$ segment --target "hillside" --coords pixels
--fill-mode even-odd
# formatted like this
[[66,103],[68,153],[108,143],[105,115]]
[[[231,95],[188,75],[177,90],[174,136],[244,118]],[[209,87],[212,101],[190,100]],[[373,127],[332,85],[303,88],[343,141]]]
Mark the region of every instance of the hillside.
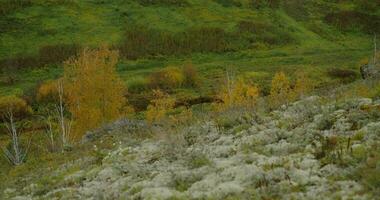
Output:
[[350,199],[371,200],[380,198],[380,54],[378,48],[380,28],[380,1],[368,0],[93,0],[0,0],[0,199],[229,199]]

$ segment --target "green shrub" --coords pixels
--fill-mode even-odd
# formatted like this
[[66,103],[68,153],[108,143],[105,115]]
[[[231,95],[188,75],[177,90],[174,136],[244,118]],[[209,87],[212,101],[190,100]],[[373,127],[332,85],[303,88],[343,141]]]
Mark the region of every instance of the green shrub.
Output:
[[194,168],[198,168],[206,165],[210,165],[211,163],[211,162],[205,155],[201,154],[195,154],[197,155],[193,155],[190,157],[189,166],[194,169]]

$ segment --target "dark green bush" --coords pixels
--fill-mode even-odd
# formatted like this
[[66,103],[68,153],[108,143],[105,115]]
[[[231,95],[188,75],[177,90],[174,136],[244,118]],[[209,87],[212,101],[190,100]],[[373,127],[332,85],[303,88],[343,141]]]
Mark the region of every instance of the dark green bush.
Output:
[[225,7],[231,7],[233,6],[237,7],[241,7],[242,5],[242,3],[238,0],[213,0],[216,2],[221,5]]
[[119,45],[119,49],[123,57],[129,59],[136,59],[146,57],[151,57],[163,55],[185,55],[193,53],[219,53],[252,48],[252,44],[261,43],[271,45],[282,45],[294,42],[290,32],[286,28],[274,25],[269,22],[242,21],[236,26],[236,31],[228,32],[221,28],[215,27],[195,27],[184,30],[180,32],[173,32],[151,29],[144,26],[136,25],[128,25],[123,42]]
[[8,58],[1,60],[0,61],[0,67],[4,73],[5,68],[6,69],[18,70],[26,68],[38,67],[40,64],[39,59],[35,57],[31,56],[20,55],[12,58]]
[[13,12],[19,9],[20,9],[31,6],[32,4],[32,0],[2,0],[0,3],[0,16],[3,16]]
[[125,35],[125,39],[119,47],[122,56],[126,58],[133,59],[144,57],[163,55],[181,55],[198,52],[222,52],[228,50],[228,44],[231,36],[222,29],[209,27],[194,28],[188,29],[182,32],[174,33],[150,29],[146,27],[132,25],[127,28]]
[[80,46],[75,44],[59,44],[55,45],[49,45],[41,47],[37,56],[21,55],[16,56],[12,58],[7,58],[0,61],[0,68],[3,73],[7,69],[18,70],[28,68],[35,68],[42,67],[46,65],[58,64],[77,54],[80,49]]
[[353,10],[354,11],[345,11],[333,12],[326,15],[324,19],[327,23],[336,27],[340,30],[343,31],[363,31],[368,33],[379,32],[380,32],[380,16]]
[[39,60],[42,65],[54,64],[58,64],[63,62],[67,60],[69,58],[76,55],[79,51],[80,50],[80,46],[75,44],[60,44],[56,45],[49,45],[41,47],[39,51]]
[[347,69],[344,69],[334,68],[328,71],[329,78],[330,77],[335,79],[339,79],[344,83],[348,83],[354,81],[358,76],[358,75],[355,71]]
[[185,0],[137,0],[137,1],[140,5],[147,6],[155,5],[164,6],[184,6],[188,5],[188,2]]

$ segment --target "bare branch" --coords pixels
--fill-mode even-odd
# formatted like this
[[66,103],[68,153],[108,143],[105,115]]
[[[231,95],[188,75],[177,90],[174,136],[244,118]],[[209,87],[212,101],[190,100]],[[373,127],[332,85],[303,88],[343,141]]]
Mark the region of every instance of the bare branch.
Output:
[[12,152],[8,149],[3,147],[4,156],[8,159],[8,161],[14,165],[21,165],[24,161],[26,157],[27,153],[28,152],[23,152],[23,151],[19,143],[19,134],[17,130],[15,121],[14,120],[14,116],[11,108],[10,107],[5,115],[7,119],[5,124],[7,128],[11,138],[13,152]]

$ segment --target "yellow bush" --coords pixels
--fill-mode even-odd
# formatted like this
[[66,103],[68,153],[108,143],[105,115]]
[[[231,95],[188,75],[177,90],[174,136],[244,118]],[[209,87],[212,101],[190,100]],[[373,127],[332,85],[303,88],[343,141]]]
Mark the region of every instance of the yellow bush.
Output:
[[154,89],[159,89],[168,90],[176,88],[182,85],[184,81],[184,77],[181,71],[177,68],[172,67],[168,67],[156,72],[152,73],[148,78],[149,85]]
[[0,97],[0,114],[1,118],[7,117],[6,116],[9,111],[10,111],[13,113],[14,117],[21,118],[25,117],[33,112],[32,111],[32,110],[25,100],[15,96],[2,96],[4,97]]
[[297,98],[302,98],[313,90],[314,86],[312,81],[307,75],[304,71],[297,71],[296,74],[296,82],[294,88],[294,98],[299,99]]
[[148,107],[146,113],[146,117],[147,121],[151,124],[155,122],[161,122],[166,116],[168,112],[172,111],[173,108],[175,104],[175,99],[166,94],[160,90],[153,90],[154,98],[151,102],[151,103]]
[[235,84],[227,83],[227,86],[224,87],[218,97],[222,100],[223,104],[224,105],[219,108],[226,109],[234,107],[245,107],[252,108],[256,105],[260,92],[258,87],[253,85],[247,84],[244,80],[240,79]]
[[36,96],[36,100],[39,102],[53,102],[58,100],[58,94],[59,96],[58,87],[58,80],[49,80],[40,85],[40,86],[38,89]]
[[271,107],[274,108],[279,106],[285,104],[289,103],[294,95],[292,93],[289,80],[283,72],[277,72],[272,80],[270,93],[269,98],[269,102]]

